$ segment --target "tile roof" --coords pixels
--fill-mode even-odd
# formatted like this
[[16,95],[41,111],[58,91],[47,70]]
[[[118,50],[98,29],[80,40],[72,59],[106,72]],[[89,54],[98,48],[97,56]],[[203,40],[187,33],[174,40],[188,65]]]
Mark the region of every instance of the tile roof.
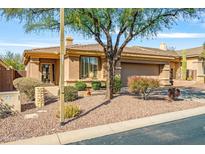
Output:
[[141,54],[155,55],[164,56],[169,56],[176,57],[178,56],[176,52],[175,51],[165,50],[167,51],[156,48],[143,47],[137,46],[132,46],[134,47],[130,47],[128,48],[134,50],[131,52]]
[[[125,47],[123,52],[125,53],[140,54],[148,55],[163,56],[168,57],[173,56],[171,57],[176,57],[179,55],[174,51],[166,51],[155,48],[142,47],[138,46],[134,46],[132,47]],[[89,44],[85,45],[76,44],[69,46],[66,47],[67,52],[68,51],[71,50],[92,51],[96,51],[103,52],[103,48],[98,44]],[[24,53],[34,52],[45,53],[59,53],[60,49],[59,45],[58,47],[54,47],[40,48],[36,48],[29,50],[25,50]]]
[[34,52],[45,53],[59,53],[60,49],[60,47],[58,46],[54,47],[48,47],[40,48],[36,48],[25,50],[24,49],[24,54],[27,53],[33,52],[32,53]]
[[198,47],[187,49],[176,51],[176,53],[180,56],[182,56],[182,51],[186,51],[186,53],[187,57],[191,57],[198,56],[202,53],[204,49],[203,46],[199,46],[201,47]]
[[[165,58],[171,58],[173,59],[178,58],[182,56],[182,51],[184,50],[173,51],[167,50],[163,50],[156,48],[145,47],[137,46],[133,46],[131,47],[125,47],[123,53],[125,54],[127,54],[125,53],[134,55],[135,54],[139,56],[143,57],[143,54],[146,58],[146,54],[148,56],[157,56]],[[88,44],[84,45],[80,44],[72,44],[74,45],[66,46],[66,52],[72,51],[73,53],[76,51],[87,51],[102,52],[103,54],[103,48],[98,44]],[[31,54],[39,53],[58,54],[59,54],[60,50],[60,47],[58,46],[53,46],[55,47],[36,48],[34,48],[30,50],[25,50],[24,53],[24,62],[25,62],[27,58],[28,61],[29,54],[26,53],[33,53]],[[191,58],[192,57],[196,57],[200,55],[203,51],[204,50],[203,46],[199,46],[201,47],[197,47],[188,49],[184,49],[186,52],[187,57]]]

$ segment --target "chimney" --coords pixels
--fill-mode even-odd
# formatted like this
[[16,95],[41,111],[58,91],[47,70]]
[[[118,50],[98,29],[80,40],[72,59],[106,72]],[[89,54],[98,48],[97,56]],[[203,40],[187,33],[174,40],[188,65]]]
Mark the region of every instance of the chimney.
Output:
[[71,36],[67,36],[69,37],[66,37],[66,46],[69,46],[73,44],[73,38]]
[[165,50],[165,52],[168,48],[167,49],[167,44],[165,43],[160,43],[160,48],[161,50]]

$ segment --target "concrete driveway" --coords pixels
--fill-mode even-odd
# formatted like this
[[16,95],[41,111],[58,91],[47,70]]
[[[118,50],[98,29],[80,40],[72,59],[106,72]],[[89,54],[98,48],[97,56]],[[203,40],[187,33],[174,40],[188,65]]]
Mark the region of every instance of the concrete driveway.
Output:
[[[180,89],[181,93],[181,95],[177,98],[180,99],[189,101],[202,102],[200,103],[205,103],[205,90],[200,89],[191,87],[177,87]],[[153,96],[163,97],[167,97],[167,94],[169,87],[164,87],[166,88],[161,88],[157,90],[152,93]]]

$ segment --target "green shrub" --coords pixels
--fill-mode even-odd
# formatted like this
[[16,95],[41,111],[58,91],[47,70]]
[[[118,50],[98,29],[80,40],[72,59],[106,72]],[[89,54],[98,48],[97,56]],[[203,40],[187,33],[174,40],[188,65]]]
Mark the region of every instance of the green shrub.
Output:
[[[78,97],[78,92],[76,88],[72,86],[65,86],[64,89],[64,101],[67,102],[76,100]],[[60,91],[58,91],[58,95],[60,95]]]
[[24,93],[27,97],[30,100],[34,100],[35,98],[35,87],[39,87],[44,85],[43,83],[36,79],[24,77],[20,77],[22,78],[18,78],[13,81],[13,84],[15,88],[19,91],[21,92],[19,93]]
[[[64,112],[64,118],[67,119],[74,117],[80,114],[81,112],[80,108],[78,106],[74,105],[65,105]],[[60,113],[58,110],[57,117],[59,118],[60,117]]]
[[151,92],[152,92],[152,90],[159,87],[160,86],[159,81],[160,80],[149,78],[136,76],[132,76],[128,78],[128,87],[130,92],[139,93],[143,96],[143,99],[146,100]]
[[187,79],[188,81],[192,81],[194,79],[192,77],[188,77]]
[[87,86],[85,82],[81,81],[77,81],[75,84],[75,86],[78,91],[82,91],[86,90]]
[[99,81],[92,81],[91,86],[92,84],[92,89],[95,90],[100,90],[101,86],[101,82]]
[[115,93],[119,93],[122,87],[122,83],[121,78],[119,75],[115,75],[114,80],[114,85],[113,92]]

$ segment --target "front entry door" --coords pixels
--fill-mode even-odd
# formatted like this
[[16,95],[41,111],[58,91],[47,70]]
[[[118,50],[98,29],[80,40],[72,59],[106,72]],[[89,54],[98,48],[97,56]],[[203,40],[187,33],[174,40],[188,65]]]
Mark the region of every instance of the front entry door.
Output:
[[55,72],[54,71],[55,67],[54,69],[55,65],[53,64],[48,64],[50,63],[46,64],[42,64],[41,66],[42,78],[41,77],[42,81],[42,82],[47,83],[54,83],[55,79]]

